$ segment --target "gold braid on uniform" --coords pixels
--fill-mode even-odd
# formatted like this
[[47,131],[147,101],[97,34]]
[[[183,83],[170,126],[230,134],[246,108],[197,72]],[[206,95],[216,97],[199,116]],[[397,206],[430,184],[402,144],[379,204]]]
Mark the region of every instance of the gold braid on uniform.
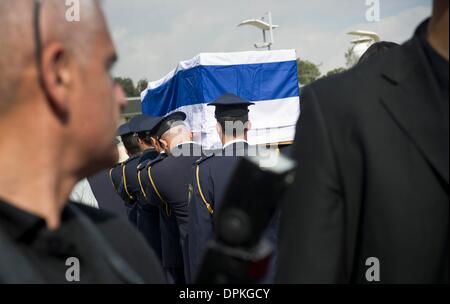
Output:
[[114,169],[115,168],[111,168],[109,171],[109,177],[114,189],[117,194],[118,192],[118,188],[114,182],[113,178],[112,177],[112,173]]
[[151,166],[149,166],[148,170],[148,174],[150,182],[155,192],[159,199],[165,206],[166,212],[166,214],[169,218],[171,215],[171,211],[169,205],[166,200],[164,200],[157,188],[155,183],[151,174]]
[[122,170],[122,174],[124,186],[124,188],[130,200],[134,200],[133,196],[129,193],[127,185],[127,181],[125,172],[126,168],[126,165],[123,165]]
[[145,199],[147,199],[147,195],[143,186],[141,176],[141,170],[139,170],[138,175],[138,179],[141,191]]
[[197,184],[199,191],[201,197],[208,211],[211,215],[214,213],[214,209],[212,207],[210,203],[208,203],[203,193],[200,182],[200,169],[199,165],[197,165],[196,170],[196,176]]

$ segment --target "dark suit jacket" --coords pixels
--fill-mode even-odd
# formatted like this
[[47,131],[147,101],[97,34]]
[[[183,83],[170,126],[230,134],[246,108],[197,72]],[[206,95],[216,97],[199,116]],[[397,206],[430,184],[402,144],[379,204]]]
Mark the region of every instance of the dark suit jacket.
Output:
[[296,182],[287,197],[283,211],[278,282],[301,283],[366,282],[366,272],[373,264],[366,266],[366,259],[376,257],[380,263],[380,278],[382,283],[429,283],[449,281],[449,136],[448,101],[441,95],[418,38],[414,37],[411,41],[343,74],[315,82],[303,91],[301,116],[298,125],[293,155],[299,164]]
[[[147,245],[144,239],[135,231],[130,224],[115,215],[86,206],[69,202],[63,211],[61,226],[58,230],[61,236],[65,235],[70,238],[76,239],[78,249],[69,247],[58,254],[45,250],[36,250],[36,246],[29,240],[35,240],[36,234],[42,233],[45,229],[38,225],[27,227],[25,231],[34,235],[31,239],[17,239],[10,232],[7,222],[3,221],[0,230],[0,283],[25,283],[29,284],[44,283],[67,283],[63,272],[59,275],[60,268],[55,266],[66,255],[89,260],[85,265],[85,276],[83,276],[83,268],[81,268],[81,283],[140,283],[159,284],[166,283],[160,263],[154,252]],[[89,255],[78,256],[82,252]],[[17,215],[23,218],[23,213]],[[0,213],[0,217],[5,215]]]

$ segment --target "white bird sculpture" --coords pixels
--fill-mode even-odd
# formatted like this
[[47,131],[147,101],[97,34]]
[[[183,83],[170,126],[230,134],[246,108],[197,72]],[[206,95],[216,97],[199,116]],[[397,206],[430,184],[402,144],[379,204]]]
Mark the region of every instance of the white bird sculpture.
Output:
[[361,57],[367,50],[371,45],[381,40],[379,35],[377,33],[369,31],[357,30],[358,31],[353,31],[346,34],[354,36],[360,37],[350,42],[354,45],[351,49],[351,54],[352,58],[351,62],[355,62],[354,63],[358,62]]
[[[262,20],[258,19],[251,19],[243,21],[237,26],[239,26],[250,25],[258,28],[264,31],[269,31],[271,27],[270,28],[270,24]],[[272,29],[275,29],[279,27],[278,25],[272,25]]]

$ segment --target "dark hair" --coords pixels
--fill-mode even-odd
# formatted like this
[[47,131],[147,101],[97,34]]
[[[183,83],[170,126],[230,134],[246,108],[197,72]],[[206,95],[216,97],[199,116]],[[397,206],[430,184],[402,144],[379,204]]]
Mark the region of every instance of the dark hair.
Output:
[[126,134],[128,135],[121,136],[121,138],[126,150],[127,150],[128,154],[133,156],[138,154],[141,152],[138,143],[137,138],[132,134]]
[[247,129],[245,128],[241,130],[233,127],[233,129],[231,130],[227,130],[226,127],[227,122],[230,123],[230,122],[234,124],[236,123],[240,123],[244,125],[249,121],[248,116],[248,114],[245,115],[237,117],[220,117],[216,118],[222,129],[222,132],[226,134],[225,135],[229,136],[233,136],[235,137],[244,135],[245,131],[247,131]]
[[152,134],[148,131],[146,132],[142,132],[137,134],[139,139],[140,139],[147,145],[152,145],[152,140],[151,142]]
[[400,45],[398,44],[393,42],[381,41],[375,43],[371,45],[361,57],[359,60],[358,64],[359,64],[363,63],[376,56]]

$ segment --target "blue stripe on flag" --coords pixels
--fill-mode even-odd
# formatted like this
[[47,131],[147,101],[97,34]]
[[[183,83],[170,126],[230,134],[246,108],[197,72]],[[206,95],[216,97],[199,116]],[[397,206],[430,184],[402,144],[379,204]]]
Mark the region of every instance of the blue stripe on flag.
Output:
[[235,65],[225,66],[198,66],[194,68],[178,72],[173,78],[159,87],[149,90],[142,103],[142,111],[148,115],[163,116],[183,106],[210,103],[225,93],[233,93],[247,100],[255,102],[269,100],[281,99],[299,96],[298,76],[296,61],[256,64]]

